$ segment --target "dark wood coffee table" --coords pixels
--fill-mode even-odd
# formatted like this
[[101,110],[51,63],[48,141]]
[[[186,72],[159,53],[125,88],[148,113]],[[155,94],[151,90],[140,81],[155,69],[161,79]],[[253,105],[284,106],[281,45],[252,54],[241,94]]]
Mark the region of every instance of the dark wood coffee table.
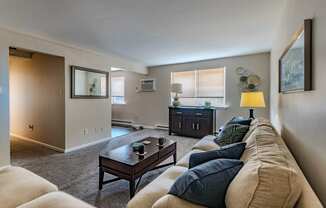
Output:
[[[141,157],[134,152],[133,153],[132,144],[125,145],[114,149],[110,149],[101,151],[99,158],[99,190],[101,190],[104,184],[111,183],[123,179],[129,181],[130,195],[130,199],[134,196],[142,177],[146,172],[168,166],[176,164],[176,142],[171,140],[167,139],[163,147],[158,147],[158,138],[149,137],[144,139],[136,142],[142,142],[146,140],[150,141],[151,143],[145,146],[145,150],[146,154]],[[104,173],[109,173],[118,177],[110,180],[103,181]],[[173,156],[173,162],[158,166],[161,163],[165,160],[171,156]],[[134,183],[139,178],[137,184]]]

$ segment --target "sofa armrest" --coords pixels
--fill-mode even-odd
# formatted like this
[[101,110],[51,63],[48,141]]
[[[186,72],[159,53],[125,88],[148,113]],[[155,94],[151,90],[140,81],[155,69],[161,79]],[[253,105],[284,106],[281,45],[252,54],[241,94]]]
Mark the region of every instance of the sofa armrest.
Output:
[[30,201],[43,195],[48,193],[53,192],[58,190],[57,186],[56,186],[45,179],[23,168],[11,166],[6,167],[0,170],[0,207],[13,208]]
[[201,206],[190,202],[182,199],[173,195],[167,194],[156,201],[152,207],[153,208],[206,208],[203,206]]

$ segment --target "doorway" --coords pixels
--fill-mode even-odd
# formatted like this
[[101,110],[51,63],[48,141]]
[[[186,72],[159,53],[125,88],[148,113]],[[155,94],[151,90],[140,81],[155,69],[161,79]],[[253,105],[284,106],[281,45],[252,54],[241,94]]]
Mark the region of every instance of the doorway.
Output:
[[10,120],[11,154],[13,163],[17,160],[27,160],[30,158],[40,157],[44,154],[50,154],[58,152],[63,152],[65,148],[65,65],[63,57],[55,56],[29,50],[9,47],[9,60]]
[[114,138],[130,134],[132,132],[135,130],[132,125],[133,125],[133,121],[129,118],[124,117],[123,114],[127,113],[128,106],[127,101],[127,97],[129,94],[128,87],[134,84],[131,82],[129,83],[130,80],[128,76],[128,72],[121,68],[111,67],[111,81],[110,79],[111,87],[110,86],[111,92],[112,116],[111,137]]

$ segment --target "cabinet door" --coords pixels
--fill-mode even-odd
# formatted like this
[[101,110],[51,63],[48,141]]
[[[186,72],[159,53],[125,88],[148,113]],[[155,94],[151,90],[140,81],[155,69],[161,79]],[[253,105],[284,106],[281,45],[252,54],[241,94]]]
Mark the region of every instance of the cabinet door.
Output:
[[197,132],[196,127],[196,119],[192,117],[188,116],[185,116],[183,119],[184,126],[183,131],[183,135],[192,137],[196,137]]
[[203,137],[210,134],[211,133],[210,130],[211,129],[209,119],[207,118],[197,118],[196,121],[195,130],[196,128],[196,137]]
[[177,134],[182,134],[183,125],[183,121],[182,116],[177,115],[173,115],[171,123],[171,128],[172,132],[176,133]]

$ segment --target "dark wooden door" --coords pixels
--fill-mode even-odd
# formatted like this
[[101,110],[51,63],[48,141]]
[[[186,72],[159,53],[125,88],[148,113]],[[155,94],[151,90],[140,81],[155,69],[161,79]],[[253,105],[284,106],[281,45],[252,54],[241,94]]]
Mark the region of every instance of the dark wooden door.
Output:
[[196,137],[203,137],[211,133],[210,130],[211,129],[209,120],[206,118],[196,118],[195,121],[195,133]]
[[183,120],[184,126],[183,131],[183,135],[192,137],[193,136],[197,134],[196,125],[196,119],[195,119],[192,117],[188,116],[184,116]]
[[182,130],[184,127],[183,120],[183,116],[181,115],[174,115],[171,122],[171,129],[174,133],[178,134],[182,134],[183,130]]

